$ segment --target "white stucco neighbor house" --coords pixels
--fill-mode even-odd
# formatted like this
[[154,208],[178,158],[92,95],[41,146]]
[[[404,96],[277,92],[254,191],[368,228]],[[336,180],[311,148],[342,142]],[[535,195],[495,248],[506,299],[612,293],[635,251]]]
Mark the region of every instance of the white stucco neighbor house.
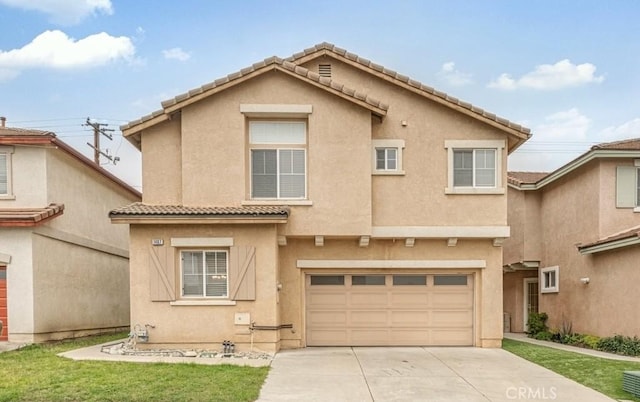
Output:
[[5,127],[3,118],[0,127],[0,319],[3,323],[0,341],[32,343],[129,328],[128,227],[111,225],[108,216],[108,210],[142,199],[139,192],[102,168],[59,139],[51,132]]

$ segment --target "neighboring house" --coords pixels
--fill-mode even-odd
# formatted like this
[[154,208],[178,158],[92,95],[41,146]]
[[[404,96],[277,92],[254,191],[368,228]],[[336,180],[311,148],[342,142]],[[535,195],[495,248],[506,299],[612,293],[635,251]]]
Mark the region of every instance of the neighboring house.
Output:
[[5,127],[3,118],[0,130],[0,319],[4,324],[0,340],[22,343],[40,342],[124,328],[129,326],[128,230],[126,226],[114,227],[108,219],[108,212],[112,209],[141,199],[141,194],[60,140],[51,132]]
[[593,146],[588,152],[551,173],[509,172],[509,221],[512,237],[504,242],[504,307],[506,319],[510,319],[510,329],[514,332],[524,332],[528,314],[532,311],[546,312],[549,316],[548,326],[559,330],[570,327],[576,332],[601,336],[620,334],[631,336],[640,335],[640,312],[637,308],[634,297],[640,276],[640,138]]
[[112,222],[130,224],[132,324],[147,329],[150,344],[219,347],[224,340],[233,342],[238,349],[258,348],[265,351],[323,345],[470,345],[499,348],[502,338],[502,240],[508,237],[506,155],[530,137],[529,130],[325,42],[286,59],[270,58],[162,103],[163,109],[121,127],[124,136],[143,152],[143,202],[111,211]]

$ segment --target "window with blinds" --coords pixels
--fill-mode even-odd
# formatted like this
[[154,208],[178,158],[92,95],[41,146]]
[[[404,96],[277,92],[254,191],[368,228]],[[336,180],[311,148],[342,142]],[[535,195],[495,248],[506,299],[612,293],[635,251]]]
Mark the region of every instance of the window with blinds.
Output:
[[251,199],[306,199],[306,123],[301,121],[252,121],[249,126],[251,173]]
[[453,170],[453,183],[455,187],[496,187],[496,150],[492,149],[465,149],[463,150],[453,150],[454,163]]
[[187,297],[228,297],[228,253],[225,251],[182,251],[181,258],[182,296]]

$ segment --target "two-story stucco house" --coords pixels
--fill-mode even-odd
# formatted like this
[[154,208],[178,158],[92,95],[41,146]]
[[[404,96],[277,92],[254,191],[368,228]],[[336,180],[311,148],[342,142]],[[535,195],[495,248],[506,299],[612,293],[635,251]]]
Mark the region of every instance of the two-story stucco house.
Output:
[[509,172],[509,223],[512,231],[511,236],[504,244],[504,307],[511,331],[520,332],[525,330],[529,312],[546,312],[549,316],[549,326],[554,329],[569,328],[576,332],[601,336],[620,334],[630,336],[640,335],[640,314],[633,300],[637,287],[635,280],[640,277],[640,144],[639,138],[596,145],[579,157],[551,173]]
[[0,126],[0,319],[3,323],[0,341],[32,343],[129,328],[129,312],[128,231],[126,226],[114,227],[107,216],[111,209],[142,199],[140,193],[90,160],[49,132],[5,127],[5,118],[0,118],[2,122]]
[[502,332],[502,240],[508,237],[506,156],[530,136],[529,130],[330,44],[322,43],[286,59],[270,58],[162,103],[161,110],[121,127],[124,135],[143,152],[143,202],[111,211],[112,222],[130,224],[132,324],[147,325],[150,344],[219,345],[227,339],[239,349],[257,348],[265,351],[323,345],[450,345],[501,346]]

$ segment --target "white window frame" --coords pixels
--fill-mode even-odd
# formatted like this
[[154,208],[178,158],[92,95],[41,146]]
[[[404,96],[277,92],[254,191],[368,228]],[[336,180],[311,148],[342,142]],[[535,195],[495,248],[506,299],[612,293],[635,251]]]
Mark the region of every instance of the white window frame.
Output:
[[[248,199],[256,201],[266,201],[273,200],[277,201],[284,200],[307,200],[308,188],[308,159],[307,155],[308,137],[308,126],[307,121],[301,120],[262,119],[249,121],[248,129],[249,147],[249,178]],[[251,129],[251,125],[255,122],[263,122],[285,123],[289,122],[296,123],[303,123],[305,131],[304,143],[292,144],[282,144],[270,142],[262,143],[256,143],[252,142]],[[304,183],[303,194],[299,197],[282,197],[280,185],[281,180],[280,163],[280,159],[281,151],[286,151],[289,150],[302,150],[304,157]],[[267,151],[273,149],[276,153],[276,197],[254,197],[253,192],[253,151]]]
[[[400,139],[378,139],[376,140],[372,140],[372,169],[373,175],[404,175],[405,171],[403,169],[403,150],[405,146],[405,141]],[[386,158],[385,161],[385,169],[378,169],[377,164],[377,149],[396,149],[396,165],[395,169],[388,169]]]
[[[503,178],[504,174],[504,169],[503,156],[506,143],[504,140],[445,140],[445,148],[447,152],[447,164],[448,168],[447,181],[447,186],[445,189],[445,194],[505,194],[504,182]],[[458,187],[454,186],[454,152],[461,150],[473,151],[478,150],[495,150],[495,186],[491,187],[477,186],[470,186]]]
[[6,189],[6,193],[0,193],[0,200],[11,200],[15,199],[15,195],[13,194],[12,171],[12,155],[14,151],[14,147],[10,146],[0,146],[0,154],[4,155],[6,159],[6,172],[7,176]]
[[634,212],[640,212],[640,160],[636,159],[635,161],[634,159],[634,165],[636,168],[636,203],[634,208]]
[[[184,299],[209,299],[213,300],[220,299],[229,299],[229,272],[230,268],[229,253],[229,249],[184,249],[180,251],[180,297]],[[226,294],[222,296],[206,296],[206,260],[205,256],[207,252],[220,253],[224,253],[226,260]],[[203,291],[201,295],[184,295],[184,262],[183,253],[203,253],[203,259]]]
[[[553,266],[540,269],[540,278],[539,276],[540,292],[543,293],[559,293],[559,266]],[[550,277],[550,281],[545,280]]]

